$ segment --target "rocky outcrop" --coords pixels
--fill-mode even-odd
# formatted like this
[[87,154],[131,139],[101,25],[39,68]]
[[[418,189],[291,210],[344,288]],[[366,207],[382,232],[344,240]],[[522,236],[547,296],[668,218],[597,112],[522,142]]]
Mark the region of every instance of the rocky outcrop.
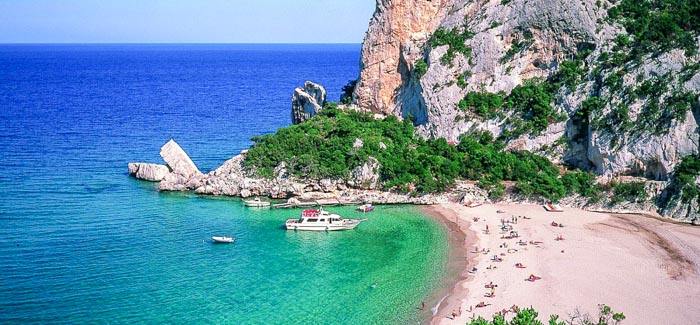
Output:
[[352,177],[348,184],[355,187],[362,189],[375,189],[378,187],[379,177],[379,170],[381,166],[378,160],[374,157],[370,157],[367,162],[361,165],[354,168],[351,173]]
[[184,190],[190,188],[198,182],[203,175],[182,148],[172,139],[161,148],[160,155],[166,163],[171,172],[165,176],[159,185],[159,190],[171,190],[169,191]]
[[128,163],[128,170],[130,175],[138,179],[156,182],[163,180],[170,172],[170,170],[167,166],[158,164],[146,163]]
[[324,87],[310,81],[306,81],[303,88],[298,86],[294,91],[292,98],[292,124],[298,124],[316,115],[324,106],[326,99],[326,91]]

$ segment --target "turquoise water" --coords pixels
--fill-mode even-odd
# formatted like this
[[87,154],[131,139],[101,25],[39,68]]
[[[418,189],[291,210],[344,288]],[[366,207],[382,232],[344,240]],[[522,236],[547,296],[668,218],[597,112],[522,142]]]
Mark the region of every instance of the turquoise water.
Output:
[[[159,193],[153,183],[138,181],[126,175],[128,161],[159,161],[158,150],[172,135],[203,170],[210,170],[249,144],[249,138],[289,124],[290,91],[308,78],[326,84],[331,98],[337,99],[341,85],[358,74],[359,45],[5,45],[0,48],[0,163],[4,171],[0,176],[0,323],[353,323],[409,323],[419,321],[417,305],[442,284],[435,280],[445,274],[448,234],[440,222],[427,217],[411,206],[382,206],[365,215],[346,207],[328,208],[347,217],[369,218],[353,231],[324,233],[285,231],[282,227],[287,218],[297,218],[301,210],[252,209],[244,207],[239,199],[196,196],[191,193]],[[210,244],[210,235],[230,234],[238,238],[231,246]],[[369,286],[379,280],[377,289]]]

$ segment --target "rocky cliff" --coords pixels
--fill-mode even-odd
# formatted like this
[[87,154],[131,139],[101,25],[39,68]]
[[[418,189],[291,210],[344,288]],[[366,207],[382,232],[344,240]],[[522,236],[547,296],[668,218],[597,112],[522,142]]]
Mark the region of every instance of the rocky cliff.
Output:
[[401,106],[397,100],[409,74],[409,67],[423,54],[420,48],[447,13],[451,1],[445,0],[407,0],[403,1],[377,0],[376,10],[371,19],[368,31],[362,45],[362,53],[358,83],[353,95],[355,103],[376,113],[394,114],[398,116]]
[[[699,152],[698,120],[700,109],[700,50],[696,19],[686,17],[700,15],[696,6],[681,14],[677,6],[655,7],[651,4],[633,7],[629,1],[577,0],[479,0],[407,1],[377,0],[377,7],[362,46],[361,71],[353,98],[356,104],[368,110],[405,117],[411,115],[424,136],[457,140],[460,134],[476,130],[487,130],[508,143],[508,148],[529,150],[546,156],[555,162],[565,163],[606,176],[632,175],[663,182],[673,179],[673,169],[687,156]],[[547,83],[548,115],[536,116],[541,107],[521,109],[521,103],[534,99],[521,95],[526,92],[528,83]],[[671,209],[662,207],[661,213],[689,219],[700,218],[700,211],[677,206]],[[676,27],[658,27],[685,13]],[[659,197],[649,199],[656,202],[680,202]],[[638,26],[650,17],[652,25]],[[655,39],[649,29],[664,36]]]

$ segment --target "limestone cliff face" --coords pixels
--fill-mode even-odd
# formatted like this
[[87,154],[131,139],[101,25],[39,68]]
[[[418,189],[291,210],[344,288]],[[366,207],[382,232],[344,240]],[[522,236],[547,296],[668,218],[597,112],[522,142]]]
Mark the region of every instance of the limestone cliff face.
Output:
[[362,46],[361,69],[358,84],[353,95],[356,104],[364,108],[369,109],[376,113],[397,114],[396,100],[408,77],[408,65],[412,65],[415,60],[422,56],[420,48],[447,13],[452,1],[448,0],[377,0],[375,13],[371,19],[370,25]]
[[[379,1],[363,43],[360,75],[353,99],[361,108],[404,117],[412,115],[422,135],[457,140],[460,134],[475,130],[487,130],[498,136],[507,129],[506,117],[487,119],[477,117],[457,105],[470,92],[507,93],[527,80],[551,77],[559,72],[564,62],[576,59],[582,60],[580,81],[573,85],[560,87],[551,106],[565,119],[553,122],[538,135],[526,134],[508,140],[508,149],[528,150],[546,156],[555,162],[568,164],[603,175],[629,175],[646,177],[650,181],[669,181],[674,167],[686,156],[698,153],[700,146],[699,126],[700,110],[700,55],[688,55],[682,50],[664,50],[616,63],[609,58],[620,52],[617,36],[627,34],[623,26],[608,19],[608,8],[618,5],[618,1],[592,0],[511,0]],[[471,49],[471,54],[457,53],[452,60],[444,60],[450,45],[431,46],[430,38],[439,28],[469,35],[463,44]],[[660,211],[665,214],[689,219],[700,215],[699,208],[677,207]],[[601,102],[590,113],[581,108],[592,96]],[[419,73],[416,67],[422,60],[427,69]],[[578,54],[591,52],[582,59]],[[652,91],[642,89],[644,83]]]
[[[576,52],[577,48],[590,47],[613,36],[611,28],[599,28],[595,21],[604,16],[604,11],[595,7],[593,0],[547,0],[513,1],[505,5],[498,1],[453,1],[379,1],[363,44],[360,76],[354,99],[359,106],[373,111],[402,116],[412,115],[421,127],[421,132],[427,136],[453,138],[475,127],[486,128],[498,133],[498,125],[460,119],[456,104],[468,91],[509,91],[524,80],[548,75],[557,70],[557,64]],[[448,66],[439,62],[449,46],[431,48],[425,43],[438,27],[475,33],[468,44],[474,52],[469,58],[459,54]],[[533,42],[524,49],[504,60],[515,41],[523,42],[526,32],[532,33]],[[412,72],[416,63],[425,57],[428,63],[427,73],[419,79]],[[455,82],[460,75],[467,76],[465,86],[461,87]],[[422,6],[416,10],[406,10],[406,6]]]

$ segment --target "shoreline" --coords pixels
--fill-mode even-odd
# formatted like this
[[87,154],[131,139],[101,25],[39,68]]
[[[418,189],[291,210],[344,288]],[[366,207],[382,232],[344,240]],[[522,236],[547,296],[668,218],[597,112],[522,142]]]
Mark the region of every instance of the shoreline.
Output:
[[[447,269],[440,288],[431,294],[430,301],[426,301],[426,309],[433,307],[438,300],[448,295],[435,316],[428,311],[421,312],[421,323],[440,324],[467,323],[476,316],[491,319],[493,314],[514,306],[533,307],[539,312],[539,319],[546,322],[551,314],[558,314],[561,320],[568,320],[574,313],[587,314],[598,317],[598,304],[605,304],[627,316],[625,323],[687,323],[691,320],[700,318],[700,311],[693,306],[694,297],[700,296],[700,228],[647,215],[598,213],[567,207],[563,213],[546,212],[541,206],[528,204],[490,204],[471,209],[453,202],[420,208],[423,212],[446,224],[450,232],[450,251]],[[506,239],[498,230],[502,219],[520,233],[518,239]],[[486,297],[489,290],[483,287],[490,282],[497,285],[494,297]],[[496,263],[480,255],[501,257],[504,262]],[[542,280],[522,281],[531,274],[539,276]],[[453,320],[452,311],[461,308],[463,313]],[[565,227],[552,227],[553,220],[565,224]],[[486,302],[487,307],[475,308],[480,301]],[[527,266],[524,270],[515,267],[516,262]],[[489,253],[476,252],[475,248],[488,249]],[[478,270],[474,274],[466,272],[476,266]],[[506,319],[510,319],[514,313],[506,312]],[[491,225],[489,234],[484,231],[487,225]],[[453,269],[462,266],[461,274]],[[462,239],[461,243],[454,241],[455,236]],[[560,235],[566,240],[556,240]]]
[[[426,309],[420,313],[421,324],[432,324],[438,319],[450,316],[452,311],[458,309],[463,299],[459,298],[466,293],[459,289],[475,277],[467,271],[475,264],[476,257],[469,254],[476,245],[478,239],[475,232],[470,229],[470,221],[462,219],[454,210],[447,208],[443,204],[422,206],[420,210],[427,215],[443,223],[448,229],[448,258],[446,265],[445,273],[437,290],[433,291],[426,300]],[[434,316],[431,309],[436,307],[440,304]]]

